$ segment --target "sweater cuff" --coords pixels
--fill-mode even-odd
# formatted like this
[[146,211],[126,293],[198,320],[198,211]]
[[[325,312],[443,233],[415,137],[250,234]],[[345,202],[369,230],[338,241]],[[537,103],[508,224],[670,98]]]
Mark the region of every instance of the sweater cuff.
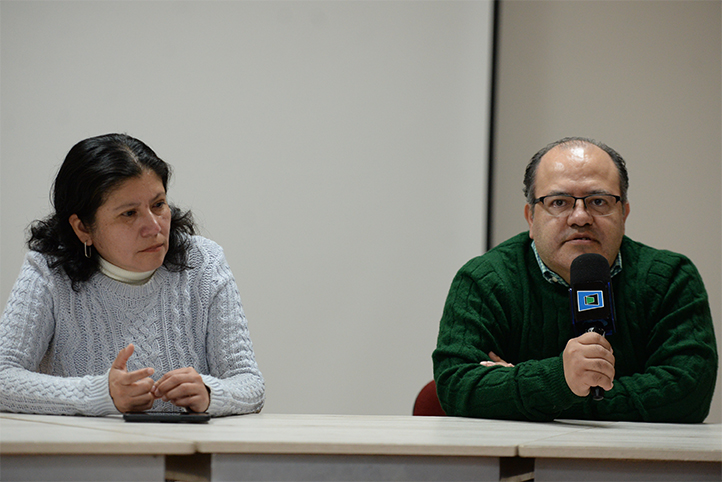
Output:
[[215,377],[208,375],[202,374],[201,377],[204,383],[210,392],[210,403],[206,411],[213,416],[217,416],[222,414],[222,400],[221,396],[222,390],[222,386],[219,380]]
[[549,369],[547,382],[550,388],[548,397],[555,410],[560,412],[569,409],[572,405],[581,399],[572,392],[567,383],[564,374],[563,357],[560,353],[558,357],[553,359]]
[[91,380],[90,387],[89,401],[87,409],[90,415],[97,416],[115,415],[120,413],[116,407],[110,394],[108,381],[109,371],[102,375],[90,378],[95,378],[95,380]]

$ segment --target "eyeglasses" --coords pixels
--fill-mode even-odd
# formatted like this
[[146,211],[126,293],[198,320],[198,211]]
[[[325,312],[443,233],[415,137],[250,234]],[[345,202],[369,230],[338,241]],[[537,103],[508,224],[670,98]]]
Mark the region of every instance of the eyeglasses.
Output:
[[567,195],[550,195],[541,197],[533,200],[532,204],[541,203],[545,210],[554,217],[567,216],[572,213],[576,205],[577,200],[581,200],[586,210],[593,216],[608,216],[613,214],[617,203],[621,201],[621,197],[616,195],[608,194],[594,194],[586,196],[578,197]]

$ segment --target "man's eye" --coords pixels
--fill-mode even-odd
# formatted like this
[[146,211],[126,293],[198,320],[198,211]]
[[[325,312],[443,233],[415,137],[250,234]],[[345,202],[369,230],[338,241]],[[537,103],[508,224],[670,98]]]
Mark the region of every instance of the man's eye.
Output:
[[159,201],[153,206],[156,208],[161,208],[165,206],[166,204],[166,202],[164,201]]
[[135,215],[136,211],[132,210],[131,211],[127,211],[121,214],[121,216],[126,217],[131,217]]
[[602,207],[607,206],[608,202],[605,198],[600,197],[596,198],[590,198],[587,202],[596,207]]
[[569,204],[568,200],[561,198],[557,198],[555,199],[551,199],[549,202],[550,207],[557,208],[561,208],[565,207]]

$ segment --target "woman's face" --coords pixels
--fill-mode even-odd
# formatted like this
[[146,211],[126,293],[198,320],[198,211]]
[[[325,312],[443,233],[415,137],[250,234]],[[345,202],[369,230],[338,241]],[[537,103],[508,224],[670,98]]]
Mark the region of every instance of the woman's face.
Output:
[[145,272],[155,270],[161,266],[168,250],[171,213],[166,200],[166,193],[161,180],[153,171],[145,171],[140,176],[126,180],[110,193],[105,201],[97,210],[95,224],[90,230],[86,230],[80,222],[80,233],[76,226],[79,220],[74,214],[70,220],[80,240],[95,249],[106,261],[126,270],[136,272]]

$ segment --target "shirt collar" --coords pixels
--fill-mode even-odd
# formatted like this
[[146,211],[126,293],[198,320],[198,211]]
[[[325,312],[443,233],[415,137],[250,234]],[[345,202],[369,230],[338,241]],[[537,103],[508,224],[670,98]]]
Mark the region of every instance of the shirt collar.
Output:
[[[539,255],[534,241],[532,241],[532,249],[542,274],[545,279],[549,282],[559,284],[565,287],[569,287],[569,284],[559,275],[546,266]],[[620,273],[622,269],[622,262],[621,251],[620,251],[610,269],[610,275],[613,277]]]

